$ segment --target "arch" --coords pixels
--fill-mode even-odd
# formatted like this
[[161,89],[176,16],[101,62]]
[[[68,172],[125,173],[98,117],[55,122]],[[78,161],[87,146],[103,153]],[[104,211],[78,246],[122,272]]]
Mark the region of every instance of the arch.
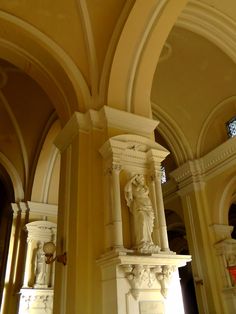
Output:
[[[75,110],[85,111],[90,103],[90,96],[89,89],[81,73],[76,65],[71,58],[67,55],[65,51],[51,39],[30,24],[6,12],[0,11],[0,33],[1,37],[0,42],[0,57],[6,60],[21,69],[34,79],[44,90],[50,98],[62,122],[65,123]],[[7,29],[7,32],[3,31]]]
[[[221,124],[219,128],[218,127],[219,130],[223,128],[225,128],[225,122],[229,119],[233,117],[235,112],[235,107],[236,97],[235,95],[228,98],[217,104],[213,110],[210,113],[204,123],[201,129],[197,144],[197,158],[201,157],[201,155],[207,153],[205,152],[204,151],[204,145],[207,137],[209,137],[209,131],[211,127],[216,120],[216,117],[219,116],[221,117]],[[231,105],[232,103],[232,110],[227,110],[226,114],[226,118],[221,114],[223,113],[219,111],[224,111],[226,107],[226,105]],[[226,120],[222,120],[225,118]],[[212,147],[212,149],[214,148],[216,147]],[[217,143],[220,144],[222,143]]]
[[114,57],[110,75],[110,79],[108,89],[108,97],[107,101],[108,105],[119,109],[128,111],[137,114],[149,117],[151,116],[151,112],[150,97],[153,77],[161,50],[168,35],[178,15],[186,3],[186,0],[181,0],[177,1],[173,0],[168,1],[164,0],[160,1],[148,0],[150,1],[136,1],[131,11],[121,34]]
[[182,132],[181,130],[174,120],[169,117],[158,105],[152,102],[152,106],[153,118],[161,122],[158,126],[158,130],[164,139],[165,139],[169,146],[178,165],[178,166],[190,159],[193,159],[193,153],[189,144],[185,136]]
[[223,51],[227,55],[236,63],[236,42],[235,38],[236,26],[235,21],[212,6],[196,0],[190,0],[186,6],[179,16],[175,24],[177,26],[184,28],[200,35],[210,41]]
[[216,211],[216,215],[215,220],[216,218],[216,223],[221,224],[228,225],[228,215],[229,209],[232,203],[236,201],[236,175],[234,175],[231,179],[226,185],[224,190],[219,201],[219,204],[218,211]]
[[13,185],[14,192],[15,198],[15,202],[18,202],[24,200],[24,191],[22,181],[17,171],[13,165],[4,154],[0,152],[0,163],[5,169],[8,174],[9,175]]
[[[60,124],[58,120],[55,120],[50,126],[47,130],[47,134],[45,135],[44,140],[40,154],[37,159],[37,163],[35,171],[34,180],[32,186],[31,200],[36,202],[47,203],[48,201],[49,189],[53,174],[55,165],[57,161],[60,156],[59,151],[54,144],[55,137],[57,136],[61,129]],[[59,187],[59,181],[54,183],[55,189]]]
[[18,123],[13,113],[11,108],[1,90],[0,91],[0,99],[3,105],[6,110],[14,128],[17,135],[18,140],[21,148],[21,151],[24,163],[24,171],[26,182],[28,181],[29,162],[28,159],[27,152],[23,136]]

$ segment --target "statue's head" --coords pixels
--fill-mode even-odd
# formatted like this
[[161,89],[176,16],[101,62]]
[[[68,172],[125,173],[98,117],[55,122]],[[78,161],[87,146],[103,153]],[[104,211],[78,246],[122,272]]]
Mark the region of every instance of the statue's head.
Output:
[[135,181],[139,184],[144,185],[145,183],[145,179],[143,174],[140,174],[136,175]]

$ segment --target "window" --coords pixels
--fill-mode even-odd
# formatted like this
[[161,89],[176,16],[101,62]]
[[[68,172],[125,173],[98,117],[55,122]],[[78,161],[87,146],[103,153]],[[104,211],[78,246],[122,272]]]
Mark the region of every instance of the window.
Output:
[[236,117],[235,117],[231,119],[227,122],[226,123],[227,131],[228,135],[230,138],[236,136]]
[[162,172],[161,177],[161,182],[162,184],[166,182],[167,181],[165,167],[163,166],[161,166],[161,174]]

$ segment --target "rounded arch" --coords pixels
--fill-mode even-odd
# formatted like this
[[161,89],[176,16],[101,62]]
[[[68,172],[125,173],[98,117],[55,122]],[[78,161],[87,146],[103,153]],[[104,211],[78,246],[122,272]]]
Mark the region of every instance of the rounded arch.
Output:
[[223,192],[221,195],[220,200],[216,200],[217,202],[219,201],[218,211],[216,211],[215,218],[215,220],[217,224],[221,224],[228,225],[228,215],[230,207],[232,203],[236,202],[236,174],[234,174],[234,175],[228,183],[227,183]]
[[38,156],[33,183],[32,186],[31,200],[37,202],[45,203],[49,203],[49,199],[50,193],[55,194],[53,198],[55,203],[58,198],[59,180],[58,174],[59,174],[60,159],[60,155],[59,151],[54,144],[55,137],[57,136],[61,129],[60,125],[59,120],[55,120],[50,126],[47,130],[47,134],[45,136],[41,151],[39,156]]
[[177,26],[184,28],[193,32],[205,38],[210,41],[218,47],[235,62],[236,60],[236,44],[235,37],[236,25],[233,19],[216,9],[215,7],[203,2],[196,0],[190,0],[186,6],[179,16],[175,24]]
[[[235,109],[236,97],[235,95],[223,100],[222,102],[218,103],[208,116],[205,121],[203,125],[198,139],[197,148],[197,156],[198,158],[205,154],[209,151],[213,149],[217,146],[224,142],[227,138],[227,134],[225,124],[231,118],[235,115]],[[214,139],[214,141],[209,148],[209,138]],[[227,111],[226,109],[227,106]]]
[[161,51],[169,32],[174,24],[178,15],[188,0],[179,0],[177,3],[175,0],[149,1],[136,1],[131,11],[121,34],[114,57],[110,75],[110,79],[108,89],[108,105],[124,110],[145,116],[150,117],[151,113],[150,97],[153,77]]
[[0,163],[6,171],[8,174],[11,180],[13,186],[15,198],[15,202],[18,202],[24,200],[24,191],[22,181],[17,171],[13,165],[9,160],[4,154],[0,152]]
[[193,159],[193,153],[189,144],[185,136],[182,132],[181,130],[174,120],[169,117],[158,105],[152,102],[152,106],[153,118],[158,120],[160,123],[158,127],[158,131],[166,141],[168,144],[177,164],[180,165],[190,159]]
[[0,29],[6,31],[0,31],[1,35],[0,44],[0,58],[4,59],[20,68],[35,80],[44,90],[50,98],[62,122],[65,123],[75,110],[85,111],[86,107],[90,104],[90,95],[88,87],[80,71],[73,61],[60,46],[59,46],[50,38],[28,23],[8,13],[0,11]]

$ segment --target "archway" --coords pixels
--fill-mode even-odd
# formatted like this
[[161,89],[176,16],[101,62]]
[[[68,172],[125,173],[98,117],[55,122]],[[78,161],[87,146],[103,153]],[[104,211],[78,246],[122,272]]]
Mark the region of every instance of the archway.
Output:
[[65,51],[52,40],[33,26],[14,16],[2,11],[0,13],[0,23],[1,29],[8,29],[7,34],[2,31],[0,42],[0,58],[6,60],[19,68],[33,78],[42,88],[48,95],[52,102],[62,123],[66,122],[74,111],[84,111],[86,107],[90,105],[90,93],[87,85],[80,71],[69,56],[65,52]]

